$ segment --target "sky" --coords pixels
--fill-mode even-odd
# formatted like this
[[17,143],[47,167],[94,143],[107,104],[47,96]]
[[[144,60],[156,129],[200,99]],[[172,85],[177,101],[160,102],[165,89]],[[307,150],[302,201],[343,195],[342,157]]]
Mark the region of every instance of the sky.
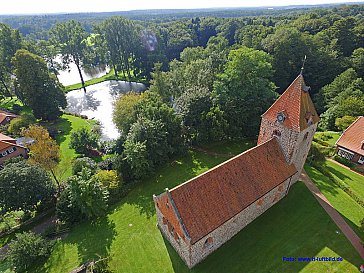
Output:
[[[146,9],[179,9],[202,8],[227,7],[247,7],[270,6],[303,5],[302,4],[309,5],[331,3],[341,3],[346,1],[344,0],[265,0],[259,0],[255,1],[249,0],[179,0],[181,1],[171,0],[89,0],[7,0],[0,0],[0,14],[23,14],[46,13],[58,13],[95,12],[118,11]],[[363,2],[363,0],[353,0],[349,2]]]

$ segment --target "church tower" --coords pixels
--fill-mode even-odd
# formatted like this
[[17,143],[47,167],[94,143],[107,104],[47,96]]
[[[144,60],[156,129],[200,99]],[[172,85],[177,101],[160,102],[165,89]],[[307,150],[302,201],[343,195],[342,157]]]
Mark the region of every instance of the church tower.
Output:
[[319,118],[309,94],[310,88],[305,85],[302,72],[291,84],[285,91],[262,116],[260,131],[258,141],[258,145],[274,137],[278,139],[283,150],[288,163],[293,163],[297,169],[298,173],[292,178],[295,183],[300,175],[312,142],[319,120]]

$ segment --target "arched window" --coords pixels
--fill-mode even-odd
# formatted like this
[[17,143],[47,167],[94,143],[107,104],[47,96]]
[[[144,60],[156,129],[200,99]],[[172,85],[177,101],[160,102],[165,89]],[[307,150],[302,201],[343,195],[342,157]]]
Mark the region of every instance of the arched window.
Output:
[[272,134],[272,136],[275,136],[280,137],[281,136],[281,132],[278,130],[274,130]]
[[303,140],[307,140],[309,133],[310,132],[306,132],[304,136]]
[[204,246],[205,248],[210,247],[208,248],[212,247],[213,243],[213,238],[212,237],[208,237],[205,241]]

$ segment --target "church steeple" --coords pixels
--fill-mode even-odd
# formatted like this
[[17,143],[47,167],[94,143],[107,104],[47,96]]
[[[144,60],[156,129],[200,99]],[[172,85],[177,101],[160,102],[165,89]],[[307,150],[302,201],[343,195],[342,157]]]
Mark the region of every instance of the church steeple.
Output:
[[301,69],[301,72],[286,90],[262,116],[260,131],[258,141],[258,145],[267,141],[273,137],[277,138],[285,155],[287,162],[295,165],[298,172],[293,181],[296,181],[301,172],[304,163],[310,148],[310,145],[318,124],[319,118],[309,94],[310,87],[306,86]]
[[302,131],[312,124],[318,123],[319,117],[316,111],[313,103],[309,95],[310,87],[306,86],[304,80],[301,70],[301,72],[297,77],[279,98],[275,102],[261,117],[267,119],[274,123],[278,122],[286,127],[295,131]]

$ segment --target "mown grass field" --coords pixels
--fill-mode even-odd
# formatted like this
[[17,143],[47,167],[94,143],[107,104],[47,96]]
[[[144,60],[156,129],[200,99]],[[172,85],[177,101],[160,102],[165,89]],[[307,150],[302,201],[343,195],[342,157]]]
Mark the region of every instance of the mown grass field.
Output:
[[[306,164],[305,169],[310,177],[316,185],[335,208],[339,212],[358,235],[360,237],[364,240],[364,233],[360,229],[360,222],[364,217],[364,208],[359,205],[353,198],[340,188],[327,177],[316,169]],[[359,175],[340,166],[339,165],[329,161],[325,161],[322,165],[330,171],[332,175],[346,184],[354,192],[364,199],[364,177]]]
[[332,147],[333,147],[338,139],[341,135],[342,134],[338,132],[327,131],[323,132],[317,132],[315,133],[314,142],[316,138],[322,141],[327,142],[328,145]]
[[[55,249],[43,268],[37,270],[37,272],[68,272],[79,265],[91,259],[97,259],[109,256],[109,267],[112,272],[173,272],[177,273],[188,272],[305,272],[357,272],[357,266],[361,261],[354,249],[342,234],[337,232],[337,228],[304,185],[300,182],[293,186],[289,195],[242,231],[230,241],[199,265],[190,271],[184,264],[168,242],[164,240],[156,226],[155,210],[151,195],[160,193],[167,187],[171,188],[200,173],[224,161],[227,157],[212,156],[202,152],[192,151],[184,158],[172,162],[160,170],[153,176],[137,186],[118,204],[111,209],[107,217],[94,224],[84,223],[74,228],[65,240],[57,242]],[[282,261],[282,256],[289,257],[310,257],[314,256],[343,257],[344,262],[299,262],[291,263]],[[240,152],[238,144],[236,148],[224,147],[214,147],[214,152],[218,151],[222,153],[230,152],[236,154]],[[245,144],[240,147],[250,146]]]

